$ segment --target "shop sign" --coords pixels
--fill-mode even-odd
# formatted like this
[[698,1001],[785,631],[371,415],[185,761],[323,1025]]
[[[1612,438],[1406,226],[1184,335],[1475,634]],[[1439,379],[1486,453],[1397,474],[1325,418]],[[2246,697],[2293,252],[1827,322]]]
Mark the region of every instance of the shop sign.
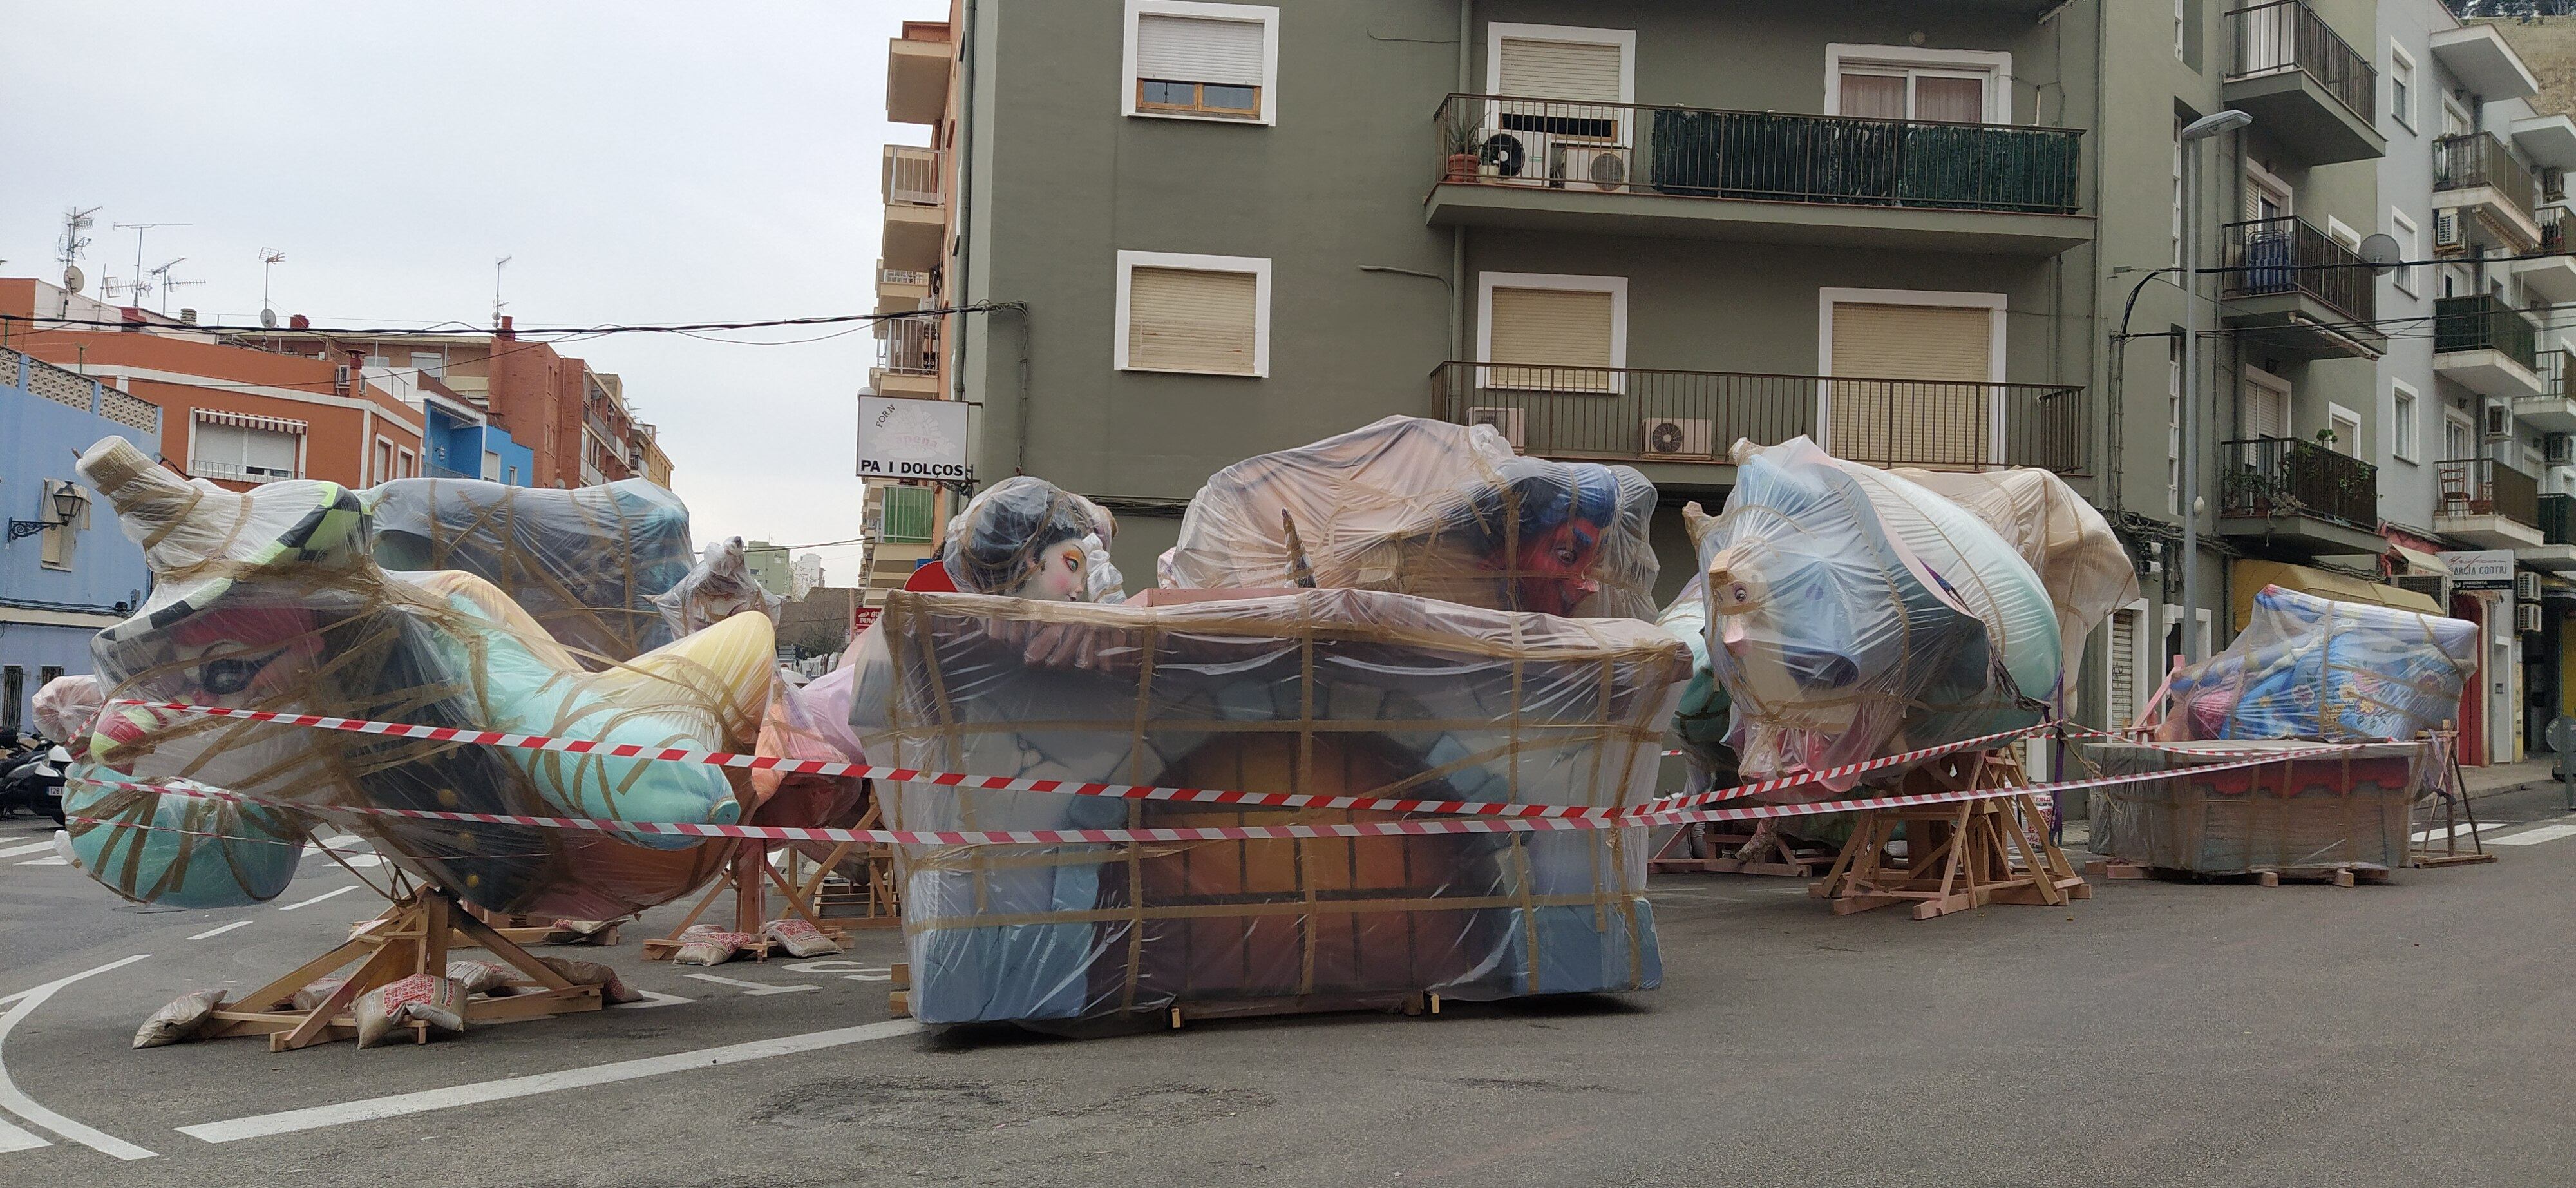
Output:
[[2509,589],[2514,585],[2515,558],[2511,550],[2447,551],[2436,555],[2449,567],[2453,588],[2462,590]]
[[866,395],[859,397],[858,476],[865,478],[923,479],[961,481],[974,479],[974,469],[968,457],[969,405],[960,402]]

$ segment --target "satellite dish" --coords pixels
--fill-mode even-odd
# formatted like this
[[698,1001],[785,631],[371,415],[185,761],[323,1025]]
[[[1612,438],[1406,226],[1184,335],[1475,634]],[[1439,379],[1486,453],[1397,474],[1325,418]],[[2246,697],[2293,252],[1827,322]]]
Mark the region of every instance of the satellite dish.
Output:
[[2361,259],[2371,266],[2375,275],[2383,276],[2394,270],[2404,260],[2399,243],[2392,236],[2385,233],[2375,233],[2361,240],[2358,253]]
[[259,316],[262,328],[273,329],[277,326],[277,318],[272,308],[263,308]]
[[68,292],[79,293],[85,286],[85,275],[82,270],[75,265],[66,266],[63,276],[63,286]]

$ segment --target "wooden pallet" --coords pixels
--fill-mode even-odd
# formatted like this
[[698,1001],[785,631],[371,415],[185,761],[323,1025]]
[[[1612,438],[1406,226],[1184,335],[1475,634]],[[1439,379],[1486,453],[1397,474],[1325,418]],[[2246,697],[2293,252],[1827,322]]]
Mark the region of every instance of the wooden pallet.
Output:
[[[195,1038],[206,1039],[265,1034],[274,1053],[356,1036],[352,1007],[358,996],[419,972],[445,976],[451,950],[482,948],[517,973],[510,997],[470,997],[463,1005],[468,1026],[603,1009],[600,987],[576,985],[469,912],[441,887],[416,890],[358,929],[346,942],[262,987],[230,1001]],[[355,963],[360,965],[325,1001],[308,1010],[290,1006],[296,991]],[[426,1023],[409,1024],[415,1043],[426,1043],[430,1032]]]
[[2086,873],[2114,880],[2144,879],[2154,877],[2205,882],[2228,881],[2266,887],[2278,887],[2283,881],[2327,883],[2345,888],[2363,883],[2388,883],[2392,873],[2389,868],[2375,863],[2337,863],[2292,867],[2258,867],[2242,872],[2214,874],[2169,868],[2159,868],[2123,860],[2096,860],[2086,865]]
[[[2092,896],[2088,882],[2073,870],[2061,850],[2043,837],[2034,841],[2024,823],[2044,820],[2032,796],[2004,795],[1971,800],[1862,811],[1854,832],[1825,878],[1810,887],[1811,894],[1830,900],[1835,914],[1849,914],[1911,902],[1915,919],[1925,919],[1995,903],[2059,906]],[[2010,788],[2025,784],[2017,758],[2009,750],[1953,756],[1908,775],[1908,794]],[[1900,827],[1906,832],[1904,856],[1890,851]]]
[[[1403,1014],[1409,1017],[1439,1016],[1444,1006],[1442,996],[1431,991],[1374,995],[1322,995],[1299,998],[1243,1001],[1183,1002],[1165,1008],[1166,1026],[1177,1031],[1193,1020],[1368,1011]],[[894,1017],[911,1017],[909,1005],[910,980],[908,963],[895,963],[890,970],[889,1010]]]
[[773,883],[785,896],[788,908],[845,948],[850,938],[847,932],[821,920],[808,907],[811,898],[785,878],[767,859],[768,842],[755,839],[738,840],[728,865],[667,937],[649,939],[643,943],[643,955],[649,960],[669,960],[685,942],[684,935],[729,890],[733,896],[735,908],[732,930],[755,938],[745,949],[763,963],[776,946],[762,932],[767,919],[766,890]]

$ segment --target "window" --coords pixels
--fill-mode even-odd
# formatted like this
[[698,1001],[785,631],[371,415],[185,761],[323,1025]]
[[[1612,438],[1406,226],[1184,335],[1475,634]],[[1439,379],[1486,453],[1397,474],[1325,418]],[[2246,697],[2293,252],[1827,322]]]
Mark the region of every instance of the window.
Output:
[[2361,235],[2333,215],[2328,215],[2326,231],[2331,240],[2349,251],[2357,253],[2361,242]]
[[1277,7],[1193,2],[1188,0],[1129,0],[1126,17],[1122,110],[1127,115],[1276,124]]
[[1479,361],[1523,365],[1480,369],[1479,384],[1486,387],[1549,391],[1624,392],[1627,280],[1623,277],[1485,272],[1479,278],[1480,325],[1478,351]]
[[2390,447],[2392,455],[2399,460],[2413,462],[2418,460],[2417,424],[2418,412],[2418,393],[2404,382],[2392,380],[2392,392],[2390,422]]
[[0,666],[0,728],[14,733],[22,728],[23,707],[26,699],[24,667],[17,665]]
[[1852,378],[1819,385],[1818,423],[1826,429],[1824,448],[1839,457],[1870,462],[1902,461],[1938,467],[1974,467],[2001,462],[2000,405],[1994,385],[2002,382],[2006,296],[1990,293],[1825,288],[1819,291],[1819,374]]
[[1972,123],[2010,123],[2010,89],[2003,82],[2010,77],[2010,54],[2000,52],[1933,50],[1904,46],[1844,45],[1828,44],[1826,114],[1865,118]]
[[303,437],[301,424],[268,418],[232,415],[199,410],[189,448],[189,472],[196,476],[237,482],[258,483],[300,477],[299,461]]
[[1118,370],[1171,372],[1266,377],[1271,261],[1257,258],[1123,251],[1118,254],[1115,366]]
[[2147,606],[2142,600],[2114,610],[2108,623],[2107,708],[2108,726],[2116,731],[2134,724],[2148,692],[2146,679],[2151,670],[2145,662],[2144,650],[2149,636],[2145,626]]
[[2173,11],[2173,44],[2174,54],[2177,61],[2187,61],[2187,49],[2186,26],[2188,14],[2187,9],[2190,0],[2174,0]]
[[2361,422],[2357,414],[2343,405],[2329,403],[2326,427],[2331,436],[2327,444],[2333,451],[2349,456],[2356,454],[2359,448]]
[[421,375],[434,378],[443,378],[445,361],[444,352],[413,352],[409,358],[410,366]]
[[371,482],[382,482],[393,477],[394,447],[390,441],[379,437],[374,444],[374,464],[371,474]]
[[2183,263],[2183,244],[2185,172],[2185,142],[2181,136],[2189,121],[2185,115],[2177,114],[2174,121],[2171,163],[2171,194],[2169,235],[2171,247],[2171,267],[2180,268]]
[[2388,108],[2393,120],[2410,131],[2416,126],[2413,105],[2416,65],[2412,57],[2401,47],[2393,41],[2389,45],[2388,88]]
[[389,355],[371,353],[364,356],[363,367],[369,370],[389,370],[392,366],[392,361]]
[[2473,426],[2466,414],[2447,409],[2444,421],[2444,440],[2443,461],[2473,458]]
[[2291,389],[2287,381],[2260,368],[2248,365],[2244,370],[2243,397],[2243,433],[2248,438],[2289,438],[2291,434]]
[[[2419,246],[2418,225],[2402,211],[2391,210],[2390,235],[2396,240],[2400,260],[2411,261],[2417,259]],[[2395,285],[2399,290],[2411,296],[2418,294],[2416,268],[2411,262],[2393,269],[2391,274]]]
[[1492,22],[1487,25],[1486,85],[1490,94],[1543,102],[1496,102],[1486,118],[1495,129],[1520,141],[1532,175],[1583,175],[1563,161],[1559,145],[1623,146],[1631,144],[1629,103],[1633,102],[1635,33],[1629,30]]
[[2244,218],[2250,221],[2267,220],[2284,217],[2293,213],[2291,188],[2258,162],[2248,159],[2245,166],[2244,201]]
[[500,481],[502,477],[501,455],[496,451],[487,451],[482,453],[479,477],[485,481]]
[[2467,110],[2457,102],[2446,95],[2443,100],[2443,136],[2461,135],[2470,131],[2472,126]]
[[2166,464],[2168,514],[2179,514],[2182,464],[2181,437],[2181,418],[2184,397],[2186,329],[2174,325],[2168,339],[2167,405]]
[[396,477],[405,478],[418,477],[418,472],[416,458],[414,452],[406,447],[398,449],[398,463]]
[[934,507],[936,488],[908,486],[882,487],[881,518],[878,539],[888,543],[930,543],[936,528]]

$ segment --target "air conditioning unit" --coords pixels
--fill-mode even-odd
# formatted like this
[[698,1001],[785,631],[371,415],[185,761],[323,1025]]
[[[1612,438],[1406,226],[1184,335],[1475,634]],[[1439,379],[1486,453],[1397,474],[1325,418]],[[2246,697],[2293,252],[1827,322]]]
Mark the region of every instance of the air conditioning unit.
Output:
[[2434,246],[2441,254],[2456,254],[2464,248],[2458,212],[2454,210],[2442,210],[2435,213]]
[[1625,146],[1600,144],[1581,141],[1558,141],[1551,146],[1551,156],[1548,174],[1551,186],[1568,186],[1614,192],[1626,189],[1630,174],[1630,150]]
[[2484,437],[2491,441],[2512,439],[2514,435],[2512,425],[2513,418],[2510,404],[2500,401],[2487,403],[2483,406],[2484,416]]
[[1704,460],[1711,456],[1711,422],[1704,419],[1646,418],[1641,421],[1642,455],[1651,458],[1680,458]]
[[2542,607],[2535,603],[2527,603],[2516,606],[2515,622],[2516,630],[2524,634],[2536,634],[2542,632]]
[[2576,434],[2564,433],[2552,433],[2545,436],[2544,445],[2545,464],[2551,466],[2576,465]]
[[1498,132],[1487,137],[1478,153],[1481,174],[1486,177],[1510,179],[1535,178],[1541,175],[1543,162],[1532,150],[1544,151],[1546,140],[1542,134],[1526,132]]
[[2391,579],[2392,584],[2399,588],[2425,595],[2444,607],[2449,605],[2449,580],[2446,575],[2427,573],[2399,575]]
[[335,368],[334,388],[336,394],[345,395],[350,394],[352,379],[352,368],[344,363]]
[[2542,598],[2539,573],[2528,571],[2522,571],[2515,574],[2514,594],[2518,602],[2537,605]]
[[1494,428],[1516,451],[1524,447],[1526,410],[1515,407],[1468,407],[1466,423],[1471,426],[1484,425]]

